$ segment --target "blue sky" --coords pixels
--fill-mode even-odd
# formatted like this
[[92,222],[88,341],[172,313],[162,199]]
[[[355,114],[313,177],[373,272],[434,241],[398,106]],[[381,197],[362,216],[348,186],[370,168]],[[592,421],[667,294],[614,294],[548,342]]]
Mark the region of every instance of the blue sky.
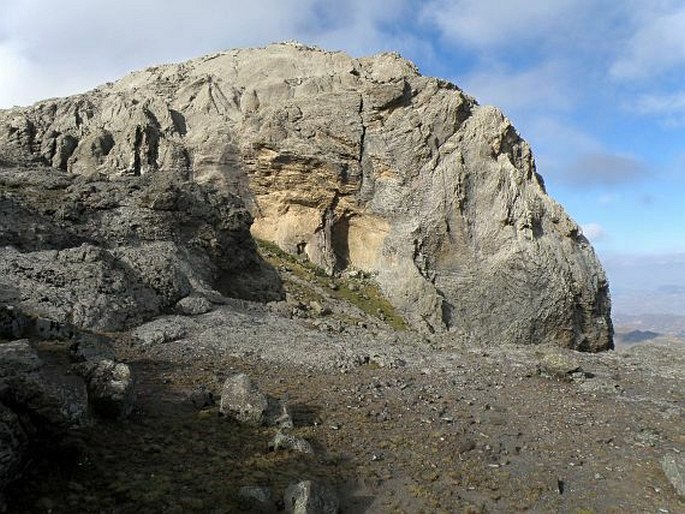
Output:
[[548,190],[582,226],[615,279],[616,290],[630,286],[623,264],[629,256],[633,273],[648,274],[665,262],[677,263],[654,274],[666,282],[684,286],[685,238],[685,0],[399,0],[262,0],[243,1],[188,0],[103,2],[93,0],[0,0],[0,108],[83,91],[139,68],[163,62],[178,61],[227,48],[262,45],[291,38],[358,56],[394,49],[416,63],[424,74],[448,78],[482,103],[499,105],[531,145]]

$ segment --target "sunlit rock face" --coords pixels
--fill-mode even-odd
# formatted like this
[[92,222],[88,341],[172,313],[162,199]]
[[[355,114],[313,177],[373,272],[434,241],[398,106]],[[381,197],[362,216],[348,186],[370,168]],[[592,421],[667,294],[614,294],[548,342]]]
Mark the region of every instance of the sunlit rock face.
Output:
[[374,274],[386,295],[414,326],[429,331],[453,331],[455,335],[495,343],[554,343],[570,348],[598,351],[613,345],[607,279],[591,247],[569,216],[546,194],[529,147],[497,108],[482,106],[450,82],[420,75],[413,64],[392,53],[360,59],[291,43],[256,49],[233,50],[182,63],[149,68],[82,95],[40,102],[32,107],[0,112],[0,162],[13,163],[39,162],[76,174],[138,175],[173,171],[199,183],[209,183],[242,197],[254,219],[253,236],[272,241],[291,253],[302,254],[331,273],[353,268]]

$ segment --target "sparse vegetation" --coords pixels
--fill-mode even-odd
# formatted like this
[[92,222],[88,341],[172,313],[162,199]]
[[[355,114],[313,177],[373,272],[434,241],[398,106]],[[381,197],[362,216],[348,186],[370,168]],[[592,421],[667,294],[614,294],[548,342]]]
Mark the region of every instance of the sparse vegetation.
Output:
[[376,283],[369,277],[359,271],[359,278],[354,278],[344,275],[330,276],[321,268],[305,258],[292,255],[284,251],[274,243],[263,240],[257,240],[259,252],[265,260],[280,272],[287,292],[299,300],[306,302],[323,300],[323,295],[316,291],[316,287],[325,289],[326,294],[336,299],[345,301],[355,306],[367,314],[382,320],[395,330],[407,330],[407,325],[404,319],[384,296]]

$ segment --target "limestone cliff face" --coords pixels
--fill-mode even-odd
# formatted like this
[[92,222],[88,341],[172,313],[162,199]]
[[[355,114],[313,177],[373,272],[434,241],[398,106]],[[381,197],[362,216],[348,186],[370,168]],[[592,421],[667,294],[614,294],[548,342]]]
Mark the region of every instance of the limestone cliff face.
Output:
[[357,268],[374,274],[389,298],[415,326],[498,342],[552,342],[575,349],[596,350],[612,347],[612,332],[607,280],[594,252],[575,224],[545,192],[529,147],[496,108],[481,106],[451,83],[420,75],[412,64],[393,53],[359,59],[294,44],[279,44],[260,49],[234,50],[183,63],[146,69],[82,95],[40,102],[32,107],[0,112],[0,160],[10,164],[43,163],[77,174],[140,175],[159,170],[180,172],[200,183],[210,182],[242,197],[255,219],[251,233],[294,253],[301,253],[329,271]]

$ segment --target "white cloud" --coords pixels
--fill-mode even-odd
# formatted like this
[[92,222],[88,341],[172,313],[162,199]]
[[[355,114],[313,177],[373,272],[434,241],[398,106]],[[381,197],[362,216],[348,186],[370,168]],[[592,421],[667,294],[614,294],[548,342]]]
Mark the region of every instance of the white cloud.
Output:
[[595,186],[614,186],[637,181],[646,178],[650,171],[647,165],[637,157],[606,152],[596,152],[598,153],[581,154],[570,163],[565,170],[564,179],[570,185],[583,188]]
[[230,48],[262,45],[291,39],[356,53],[370,53],[383,49],[412,50],[416,48],[427,52],[429,46],[406,34],[394,34],[386,29],[385,23],[397,23],[408,16],[409,0],[391,0],[383,3],[353,0],[330,3],[319,0],[253,0],[249,2],[226,2],[222,0],[168,0],[163,3],[143,0],[120,0],[116,2],[93,2],[86,0],[3,0],[3,15],[0,19],[0,62],[2,73],[0,80],[0,108],[32,102],[41,98],[78,92],[120,77],[129,71],[164,62],[179,61]]
[[593,243],[604,240],[608,236],[605,230],[599,223],[590,223],[581,225],[581,229],[584,235]]
[[3,104],[7,106],[14,104],[21,104],[31,98],[22,96],[22,90],[21,83],[24,82],[24,77],[28,77],[34,74],[36,70],[31,70],[30,64],[14,49],[6,45],[0,44],[0,69],[4,71],[0,75],[0,98]]
[[[685,253],[680,253],[634,254],[607,254],[602,260],[609,274],[611,290],[624,291],[638,290],[647,291],[655,291],[666,286],[674,286],[680,289],[685,287]],[[685,316],[685,309],[681,308],[679,312]],[[680,304],[685,308],[685,303]],[[670,309],[664,309],[666,313]]]
[[603,143],[572,123],[548,116],[538,116],[525,121],[522,133],[533,147],[539,172],[545,179],[546,183],[557,188],[563,186],[570,187],[576,190],[588,190],[596,187],[603,195],[597,200],[600,205],[606,205],[622,200],[615,190],[617,186],[636,183],[647,178],[652,170],[640,157],[607,149]]
[[505,2],[489,0],[474,1],[466,0],[433,0],[425,4],[421,12],[422,19],[438,27],[445,39],[458,43],[482,49],[518,44],[523,40],[537,39],[543,35],[548,34],[564,23],[577,12],[578,1],[568,0],[509,0]]
[[678,127],[685,124],[685,89],[671,93],[661,94],[643,94],[634,99],[630,102],[626,102],[625,110],[632,111],[644,116],[648,116],[657,118],[667,126]]
[[[610,67],[610,75],[619,80],[651,79],[655,75],[672,71],[685,65],[685,6],[680,2],[662,2],[651,4],[641,4],[635,14],[638,21],[638,26],[636,30]],[[666,5],[668,9],[663,11],[656,11],[661,5]]]
[[597,201],[599,205],[604,206],[609,206],[616,203],[621,199],[620,195],[613,193],[607,193],[600,195]]
[[566,81],[567,69],[562,63],[550,61],[518,72],[498,67],[486,70],[482,69],[464,77],[460,85],[468,92],[476,97],[480,103],[488,103],[500,106],[506,106],[507,110],[517,111],[521,110],[540,109],[550,112],[571,109],[575,101],[575,93]]
[[565,175],[572,159],[578,155],[599,152],[603,151],[602,144],[593,137],[567,120],[563,120],[546,115],[517,120],[517,126],[523,136],[531,145],[535,155],[538,171],[544,178],[548,185],[560,184],[566,182]]
[[640,114],[669,114],[685,112],[685,91],[681,91],[670,94],[659,95],[657,94],[648,94],[638,97],[635,107]]

